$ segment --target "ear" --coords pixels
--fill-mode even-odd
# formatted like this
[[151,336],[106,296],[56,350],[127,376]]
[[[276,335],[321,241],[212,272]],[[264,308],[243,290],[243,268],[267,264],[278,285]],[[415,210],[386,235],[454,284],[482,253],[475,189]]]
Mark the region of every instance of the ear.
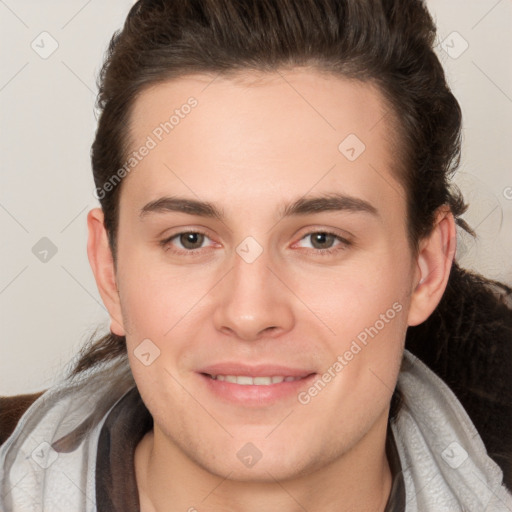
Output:
[[109,313],[111,321],[111,332],[124,337],[125,331],[122,319],[120,300],[116,279],[116,273],[111,250],[108,241],[107,232],[104,225],[104,215],[101,208],[94,208],[87,214],[88,235],[87,252],[89,260],[101,298]]
[[434,228],[431,233],[420,241],[414,280],[414,290],[412,291],[411,302],[408,314],[408,325],[412,326],[420,324],[428,318],[435,309],[440,301],[446,288],[456,249],[456,228],[453,215],[448,207],[444,206],[438,209],[436,214]]

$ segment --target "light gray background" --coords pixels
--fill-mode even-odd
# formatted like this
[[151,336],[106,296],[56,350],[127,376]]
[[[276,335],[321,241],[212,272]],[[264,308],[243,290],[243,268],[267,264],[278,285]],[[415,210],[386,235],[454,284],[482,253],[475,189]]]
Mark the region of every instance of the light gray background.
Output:
[[[93,195],[94,186],[88,158],[96,123],[94,108],[97,75],[109,40],[114,30],[120,28],[133,1],[127,0],[44,0],[0,0],[1,67],[0,82],[1,134],[0,228],[2,235],[0,250],[0,394],[14,394],[42,390],[52,385],[63,373],[81,345],[98,326],[100,333],[108,332],[108,316],[100,298],[86,254],[86,213],[99,204]],[[439,32],[438,52],[447,72],[451,86],[463,109],[464,121],[463,160],[455,181],[459,184],[472,206],[464,217],[476,230],[480,238],[476,244],[465,238],[460,240],[458,255],[460,263],[485,275],[512,284],[512,51],[512,2],[508,0],[429,0],[427,4],[437,21]],[[50,239],[58,251],[43,263],[35,254],[43,237]],[[50,36],[40,36],[47,31],[59,46],[48,58],[42,58],[30,45],[42,52],[52,49]]]

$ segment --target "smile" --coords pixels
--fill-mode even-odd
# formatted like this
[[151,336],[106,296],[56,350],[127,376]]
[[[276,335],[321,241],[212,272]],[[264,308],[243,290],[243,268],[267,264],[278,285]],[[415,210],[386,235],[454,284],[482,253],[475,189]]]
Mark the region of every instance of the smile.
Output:
[[277,384],[283,382],[289,382],[297,380],[300,380],[304,377],[282,376],[260,376],[254,377],[243,375],[235,376],[237,375],[209,375],[210,378],[214,380],[223,381],[241,385],[252,385],[267,386],[273,384]]
[[285,401],[291,402],[296,400],[297,393],[303,388],[311,384],[317,374],[301,372],[302,375],[250,375],[243,375],[203,372],[196,373],[201,379],[203,388],[208,395],[210,400],[216,400],[243,408],[258,408],[265,407]]

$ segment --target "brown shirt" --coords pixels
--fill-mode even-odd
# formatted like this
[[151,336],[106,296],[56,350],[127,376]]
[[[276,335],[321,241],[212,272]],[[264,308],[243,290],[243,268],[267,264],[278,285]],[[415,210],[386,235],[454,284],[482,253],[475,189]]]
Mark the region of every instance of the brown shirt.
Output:
[[[96,500],[98,512],[140,512],[139,500],[134,465],[134,455],[136,446],[143,437],[153,426],[153,419],[141,398],[138,390],[135,386],[112,408],[101,430],[98,443],[96,470]],[[388,424],[388,432],[386,442],[386,451],[393,479],[390,495],[384,512],[405,512],[405,489],[399,456],[396,447],[393,434]]]

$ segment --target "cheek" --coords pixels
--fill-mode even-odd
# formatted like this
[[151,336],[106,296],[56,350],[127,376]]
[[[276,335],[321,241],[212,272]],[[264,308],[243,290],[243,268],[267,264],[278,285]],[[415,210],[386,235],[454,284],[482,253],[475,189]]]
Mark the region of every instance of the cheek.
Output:
[[[407,270],[407,262],[403,259],[403,266],[396,264],[396,253],[389,252],[358,266],[353,266],[350,273],[343,274],[329,282],[325,282],[324,305],[320,293],[315,300],[319,313],[331,327],[335,334],[328,337],[329,349],[332,365],[341,355],[343,368],[339,374],[343,378],[337,379],[340,393],[346,393],[348,389],[357,390],[358,397],[367,396],[371,402],[370,394],[378,401],[387,400],[395,386],[407,328],[407,313],[410,301],[408,290],[410,276]],[[325,297],[331,297],[327,304]],[[356,399],[354,407],[358,407]]]
[[335,332],[337,341],[350,339],[379,320],[382,315],[393,321],[385,326],[392,325],[403,331],[403,315],[398,314],[408,308],[410,279],[407,270],[407,262],[398,265],[395,253],[382,251],[374,254],[368,253],[360,258],[355,258],[349,265],[316,273],[301,273],[295,279],[291,273],[289,278],[298,294],[312,311],[318,312],[318,316]]
[[125,323],[128,322],[128,332],[133,332],[146,337],[162,338],[180,319],[184,317],[204,293],[204,280],[206,273],[202,270],[202,276],[195,273],[191,280],[191,272],[184,267],[172,266],[158,259],[150,252],[138,251],[134,249],[125,251],[123,259],[119,261],[119,275],[121,304]]
[[[147,254],[126,251],[125,260],[119,264],[119,278],[122,314],[126,332],[126,340],[130,364],[135,380],[141,388],[141,393],[146,392],[148,402],[154,394],[154,390],[159,389],[163,393],[167,393],[169,387],[173,389],[174,382],[166,371],[180,378],[195,339],[198,326],[204,325],[201,319],[208,315],[203,309],[207,301],[203,299],[205,294],[211,287],[211,270],[204,269],[193,273],[183,267],[175,267],[156,261]],[[174,389],[173,396],[179,396],[179,389]],[[149,358],[152,362],[148,366],[144,364]]]

